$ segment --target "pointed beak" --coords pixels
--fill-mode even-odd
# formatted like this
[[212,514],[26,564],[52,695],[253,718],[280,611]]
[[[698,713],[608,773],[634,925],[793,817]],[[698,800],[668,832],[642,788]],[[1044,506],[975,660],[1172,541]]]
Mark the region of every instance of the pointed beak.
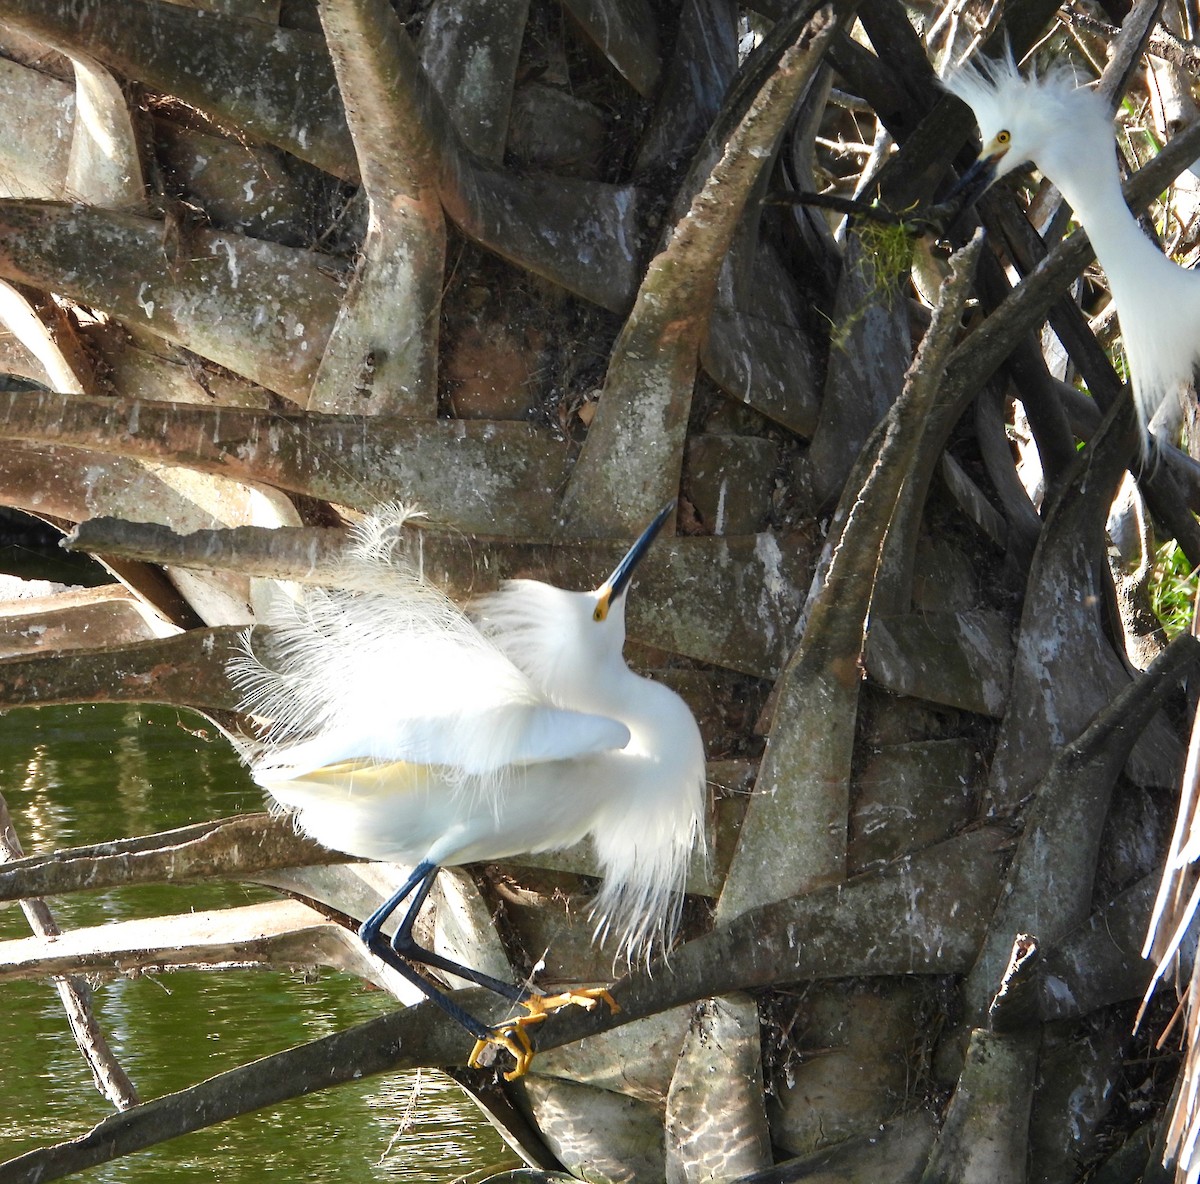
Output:
[[596,591],[597,603],[594,615],[596,620],[604,620],[612,603],[620,597],[628,585],[637,566],[648,551],[659,532],[674,513],[676,502],[672,499],[656,516],[630,548],[612,573]]
[[996,179],[996,168],[1003,154],[997,153],[989,155],[981,155],[963,175],[947,197],[945,201],[960,201],[964,209],[974,203]]

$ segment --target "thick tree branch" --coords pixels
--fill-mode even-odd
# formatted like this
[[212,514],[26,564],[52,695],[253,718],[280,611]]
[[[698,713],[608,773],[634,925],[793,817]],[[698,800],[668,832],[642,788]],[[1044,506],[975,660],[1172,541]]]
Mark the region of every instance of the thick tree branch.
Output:
[[[701,345],[715,302],[717,279],[743,213],[765,165],[771,160],[784,126],[819,65],[838,24],[830,5],[807,20],[760,92],[751,100],[686,212],[646,271],[634,306],[613,349],[598,410],[564,496],[562,518],[573,534],[613,534],[639,529],[678,490],[689,411]],[[596,517],[597,506],[605,507],[603,518]]]

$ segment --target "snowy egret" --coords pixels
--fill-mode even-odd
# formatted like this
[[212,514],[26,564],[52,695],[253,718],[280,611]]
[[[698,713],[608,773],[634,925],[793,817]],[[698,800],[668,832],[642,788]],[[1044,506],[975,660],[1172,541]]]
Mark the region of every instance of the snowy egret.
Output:
[[1145,425],[1168,396],[1181,401],[1193,383],[1193,370],[1200,354],[1200,277],[1170,261],[1144,233],[1122,199],[1112,122],[1099,95],[1081,86],[1061,67],[1039,76],[1022,77],[1011,57],[996,61],[980,59],[947,78],[944,86],[973,109],[984,145],[978,161],[960,183],[960,189],[977,183],[983,186],[1030,161],[1059,189],[1086,231],[1107,278],[1118,315],[1139,415]]
[[[312,590],[300,605],[288,600],[273,614],[271,657],[261,661],[251,649],[230,668],[248,711],[271,722],[248,756],[253,777],[278,803],[294,811],[300,828],[327,846],[356,856],[416,866],[402,888],[361,925],[361,939],[477,1037],[471,1065],[488,1042],[509,1049],[521,1075],[533,1056],[525,1026],[568,1004],[616,1006],[605,990],[589,989],[546,997],[475,971],[418,946],[411,929],[439,868],[567,847],[589,836],[605,876],[594,906],[597,938],[615,933],[621,953],[633,959],[670,940],[677,924],[687,865],[700,832],[706,757],[690,708],[671,689],[631,672],[623,659],[626,592],[635,569],[675,507],[665,506],[596,591],[574,593],[532,580],[511,580],[476,604],[470,618],[395,553],[399,529],[412,514],[400,506],[385,508],[361,524],[338,586]],[[520,1003],[530,1013],[491,1029],[470,1016],[413,970],[405,959],[451,972]],[[389,944],[381,926],[407,900],[409,904]]]

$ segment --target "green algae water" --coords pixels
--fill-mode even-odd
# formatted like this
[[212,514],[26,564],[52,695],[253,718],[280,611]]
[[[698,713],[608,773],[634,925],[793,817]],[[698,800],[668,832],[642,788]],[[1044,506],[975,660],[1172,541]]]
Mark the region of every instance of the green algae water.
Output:
[[[262,800],[225,741],[200,717],[176,710],[102,706],[11,711],[0,717],[0,786],[27,855],[153,832],[262,808]],[[384,1075],[263,1110],[91,1169],[80,1180],[144,1184],[221,1180],[225,1184],[261,1181],[417,1182],[436,1184],[486,1169],[516,1166],[500,1139],[459,1089],[438,1073]],[[97,988],[94,1009],[114,1051],[144,1100],[174,1091],[242,1063],[352,1026],[396,1007],[394,1000],[346,976],[324,971],[315,981],[270,971],[184,972],[109,981]],[[95,1089],[50,982],[0,983],[0,1162],[32,1148],[84,1133],[112,1110]],[[266,891],[227,883],[148,886],[55,898],[49,902],[62,929],[139,917],[232,906],[272,898]],[[19,905],[0,905],[0,940],[30,934]]]

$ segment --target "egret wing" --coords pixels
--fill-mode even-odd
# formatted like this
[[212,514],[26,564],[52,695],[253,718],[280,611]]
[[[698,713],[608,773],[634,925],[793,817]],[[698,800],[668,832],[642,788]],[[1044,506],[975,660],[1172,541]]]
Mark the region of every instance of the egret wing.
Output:
[[576,759],[601,752],[623,749],[631,740],[631,733],[624,723],[606,716],[557,708],[545,705],[509,709],[513,716],[509,726],[513,727],[514,760],[524,763],[539,763],[548,761]]
[[437,589],[403,566],[388,565],[369,539],[365,537],[347,577],[352,588],[310,589],[303,603],[281,602],[273,608],[267,666],[248,644],[245,656],[231,665],[231,673],[244,694],[242,709],[273,723],[251,764],[259,782],[288,780],[346,761],[401,762],[443,768],[442,778],[494,778],[513,766],[574,758],[626,746],[631,735],[624,725],[608,717],[561,709],[516,664]]
[[302,778],[322,769],[347,762],[384,764],[395,762],[446,767],[466,776],[491,776],[510,766],[576,759],[600,752],[622,749],[631,739],[626,725],[605,716],[564,710],[543,704],[508,704],[479,711],[396,720],[391,728],[382,732],[373,720],[366,725],[337,727],[300,742],[268,749],[254,765],[254,776],[261,782]]
[[255,772],[261,784],[287,805],[297,808],[329,805],[331,789],[343,794],[350,793],[360,802],[365,798],[380,797],[394,798],[426,789],[429,785],[428,768],[402,761],[380,762],[369,760],[342,760],[302,770],[297,766],[278,764],[256,768]]

